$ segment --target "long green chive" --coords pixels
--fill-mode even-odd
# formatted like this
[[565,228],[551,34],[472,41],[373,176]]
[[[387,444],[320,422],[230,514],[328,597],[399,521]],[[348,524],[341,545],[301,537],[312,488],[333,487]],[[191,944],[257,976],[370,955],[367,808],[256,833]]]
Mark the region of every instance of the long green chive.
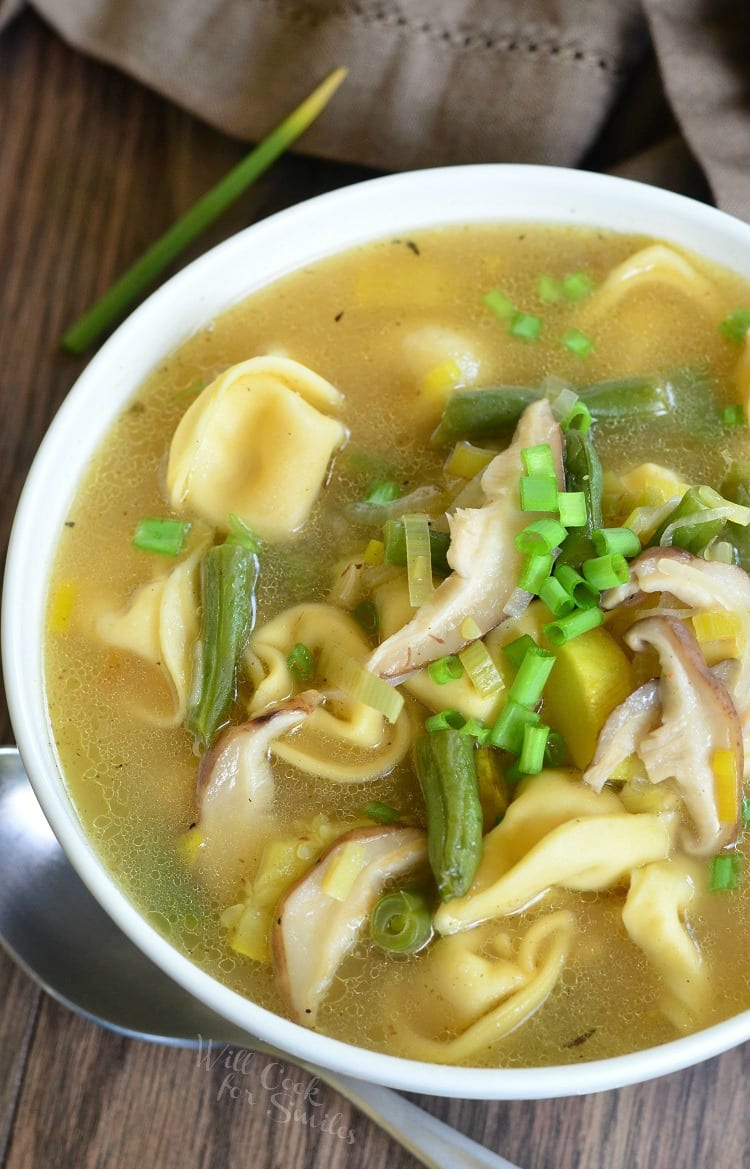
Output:
[[720,412],[720,420],[723,425],[728,426],[746,426],[745,412],[742,406],[737,404],[723,408]]
[[567,535],[566,528],[556,520],[547,518],[535,521],[516,535],[515,544],[519,551],[528,554],[545,554],[551,552],[560,545]]
[[375,506],[382,506],[391,502],[399,497],[401,493],[400,485],[394,481],[389,480],[387,481],[377,481],[372,484],[364,498],[363,502]]
[[488,697],[497,693],[504,688],[503,679],[492,657],[484,644],[481,640],[474,640],[459,655],[460,661],[477,692],[483,697]]
[[371,801],[363,806],[362,811],[364,815],[380,824],[393,824],[403,819],[403,814],[392,806],[380,801]]
[[554,654],[535,645],[527,649],[508,694],[508,701],[512,701],[527,707],[533,707],[540,700],[542,692],[556,660]]
[[554,576],[549,576],[542,584],[538,594],[540,598],[555,618],[565,616],[576,607],[572,597]]
[[542,512],[555,511],[557,507],[558,484],[555,477],[546,475],[540,476],[522,476],[519,481],[520,503],[522,511],[538,511]]
[[303,643],[296,643],[287,657],[287,669],[302,683],[308,683],[313,679],[314,665],[313,655],[309,648]]
[[727,338],[737,344],[741,344],[744,341],[750,327],[750,309],[740,307],[726,317],[719,325],[719,331]]
[[732,891],[739,887],[741,880],[742,857],[737,853],[719,855],[712,858],[710,880],[710,888],[711,892]]
[[216,185],[203,196],[158,239],[62,337],[62,347],[70,353],[79,354],[85,351],[165,269],[186,247],[204,231],[283,153],[287,150],[321,113],[346,76],[346,69],[340,68],[333,72],[282,122]]
[[588,516],[585,493],[576,491],[566,492],[558,492],[558,510],[561,524],[566,528],[586,526]]
[[464,672],[464,668],[461,661],[457,655],[448,655],[430,663],[427,668],[429,676],[433,682],[439,685],[444,685],[454,680],[460,679]]
[[545,579],[549,577],[554,562],[551,554],[540,554],[532,553],[524,558],[518,581],[518,587],[528,592],[537,594]]
[[132,539],[132,546],[138,550],[165,556],[176,557],[183,551],[190,529],[190,522],[172,519],[153,517],[145,517],[139,521]]
[[526,725],[539,723],[540,719],[538,713],[513,701],[509,700],[503,708],[490,733],[489,741],[492,746],[508,751],[514,754],[518,754],[522,748],[524,729]]
[[537,644],[529,634],[524,634],[503,646],[503,652],[518,670],[528,649]]
[[555,568],[554,576],[572,598],[576,606],[581,609],[587,609],[599,605],[599,592],[570,565],[560,565]]
[[553,277],[546,274],[542,274],[537,279],[537,293],[539,300],[546,304],[551,304],[560,300],[563,294],[561,283]]
[[428,717],[425,721],[425,729],[429,732],[433,732],[443,730],[460,730],[464,727],[466,720],[462,714],[456,710],[444,710]]
[[541,330],[542,322],[539,317],[520,311],[515,311],[512,316],[509,323],[508,332],[511,336],[532,342],[536,341]]
[[556,466],[551,447],[548,443],[544,443],[521,449],[521,458],[527,477],[551,477],[556,478]]
[[580,330],[576,328],[569,328],[563,334],[560,339],[560,344],[570,350],[580,358],[584,358],[594,349],[594,341]]
[[563,280],[561,286],[562,293],[565,298],[571,301],[577,301],[588,295],[594,289],[594,282],[588,274],[584,271],[577,271],[566,276]]
[[352,613],[362,629],[371,637],[377,635],[379,630],[379,620],[377,608],[371,601],[357,603]]
[[385,895],[377,902],[371,914],[370,927],[373,940],[383,949],[389,952],[413,954],[424,947],[432,937],[432,918],[427,898],[421,892],[399,890]]
[[602,624],[604,620],[604,615],[601,609],[592,607],[587,609],[579,609],[543,627],[544,633],[550,643],[557,648],[561,647],[574,638]]
[[499,288],[494,288],[483,297],[483,302],[495,315],[501,319],[506,319],[511,317],[515,310],[514,305],[504,293]]
[[544,756],[544,766],[552,768],[563,766],[567,760],[568,756],[567,745],[563,736],[559,732],[551,730],[547,739]]
[[525,774],[534,775],[540,773],[544,765],[544,756],[550,728],[542,723],[537,725],[525,725],[522,746],[518,763],[519,771]]
[[594,589],[601,591],[626,583],[629,575],[629,568],[625,557],[617,553],[611,553],[583,561],[582,570],[584,577]]
[[225,543],[240,546],[254,554],[259,553],[261,542],[256,533],[239,517],[233,513],[229,513],[228,517],[229,531]]
[[606,554],[617,554],[629,558],[637,556],[641,550],[641,545],[637,535],[630,528],[624,527],[595,529],[592,533],[592,539],[595,550],[600,557]]

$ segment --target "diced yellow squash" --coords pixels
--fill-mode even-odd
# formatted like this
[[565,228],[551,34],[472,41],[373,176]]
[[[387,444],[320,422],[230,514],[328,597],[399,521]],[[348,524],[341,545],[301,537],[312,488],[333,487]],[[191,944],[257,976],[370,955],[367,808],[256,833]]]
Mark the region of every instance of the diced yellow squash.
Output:
[[714,754],[712,761],[717,815],[720,823],[724,824],[736,822],[738,816],[738,781],[735,752],[729,749],[719,749]]
[[424,399],[431,400],[438,400],[441,409],[451,391],[463,381],[463,372],[455,359],[448,357],[428,371],[422,379],[418,388],[419,395]]
[[490,463],[497,455],[497,451],[475,446],[468,441],[462,440],[456,444],[445,465],[445,469],[447,474],[468,480],[472,479]]
[[332,899],[342,902],[348,898],[363,867],[365,858],[365,850],[361,842],[351,841],[339,849],[334,861],[329,866],[322,883],[323,892]]
[[738,614],[724,609],[696,614],[692,618],[693,630],[709,667],[729,658],[740,658],[744,652],[743,624]]
[[555,650],[556,662],[545,687],[543,701],[543,720],[563,735],[574,763],[580,769],[585,768],[592,759],[600,731],[611,711],[625,699],[633,688],[630,661],[615,639],[602,627],[583,633]]
[[371,567],[376,567],[384,564],[384,544],[381,540],[371,539],[365,549],[363,559],[365,564]]
[[243,907],[237,905],[231,907],[222,914],[221,923],[231,931],[231,946],[234,951],[257,962],[269,962],[271,957],[270,950],[270,927],[273,908],[267,909],[250,904]]
[[625,493],[632,498],[631,507],[639,505],[659,506],[675,498],[681,498],[689,486],[677,473],[666,467],[652,462],[645,462],[620,477],[620,482]]

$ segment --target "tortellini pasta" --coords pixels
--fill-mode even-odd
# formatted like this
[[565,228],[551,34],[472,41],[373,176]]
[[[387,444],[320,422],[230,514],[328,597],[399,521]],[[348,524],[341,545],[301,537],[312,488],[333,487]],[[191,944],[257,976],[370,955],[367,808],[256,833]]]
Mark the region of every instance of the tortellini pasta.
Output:
[[653,244],[637,252],[610,271],[605,281],[589,300],[581,315],[589,325],[617,309],[625,297],[647,285],[659,284],[681,292],[709,315],[719,321],[721,312],[721,298],[715,285],[707,279],[687,260],[676,251],[663,244]]
[[183,417],[172,438],[167,471],[167,488],[170,501],[177,508],[190,508],[218,529],[226,530],[230,513],[235,514],[267,541],[279,541],[290,537],[308,518],[326,476],[331,457],[347,438],[342,422],[328,415],[342,403],[342,395],[327,381],[303,365],[281,356],[261,356],[242,362],[225,371],[202,392]]

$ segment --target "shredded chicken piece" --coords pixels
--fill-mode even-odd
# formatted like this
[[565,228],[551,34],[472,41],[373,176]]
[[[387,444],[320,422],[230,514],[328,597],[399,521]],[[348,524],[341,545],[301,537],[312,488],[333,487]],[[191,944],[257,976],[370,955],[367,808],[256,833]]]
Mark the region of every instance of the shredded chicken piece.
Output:
[[[685,847],[697,855],[710,855],[737,839],[744,757],[740,721],[731,697],[725,686],[707,666],[694,636],[676,620],[661,616],[638,621],[625,635],[626,642],[636,653],[651,645],[659,653],[662,671],[659,686],[661,724],[641,740],[637,750],[653,783],[674,779],[692,823],[692,832],[686,832]],[[731,750],[737,778],[734,820],[723,824],[718,818],[713,762],[719,750]]]
[[643,737],[655,728],[659,721],[661,711],[658,682],[652,678],[632,693],[611,712],[600,732],[593,759],[583,774],[583,780],[598,792],[620,764],[636,752]]
[[374,650],[367,663],[368,668],[382,677],[395,682],[446,654],[456,653],[470,640],[462,630],[464,621],[470,617],[483,635],[504,620],[506,603],[516,587],[522,558],[515,546],[515,537],[528,521],[528,515],[520,510],[518,495],[519,478],[523,473],[521,450],[527,447],[547,443],[552,447],[560,488],[563,484],[561,431],[545,398],[528,406],[520,420],[511,445],[492,460],[482,474],[481,485],[485,501],[480,508],[459,508],[449,518],[451,537],[448,559],[452,572],[437,589],[431,600],[420,607],[413,619]]

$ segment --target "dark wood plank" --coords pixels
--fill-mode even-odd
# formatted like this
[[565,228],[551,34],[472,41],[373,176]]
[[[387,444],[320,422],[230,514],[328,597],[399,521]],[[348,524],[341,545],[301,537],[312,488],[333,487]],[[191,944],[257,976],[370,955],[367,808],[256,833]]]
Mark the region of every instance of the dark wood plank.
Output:
[[10,1140],[29,1049],[39,1008],[41,994],[25,975],[13,964],[8,956],[0,948],[0,1165],[4,1164],[4,1154]]

